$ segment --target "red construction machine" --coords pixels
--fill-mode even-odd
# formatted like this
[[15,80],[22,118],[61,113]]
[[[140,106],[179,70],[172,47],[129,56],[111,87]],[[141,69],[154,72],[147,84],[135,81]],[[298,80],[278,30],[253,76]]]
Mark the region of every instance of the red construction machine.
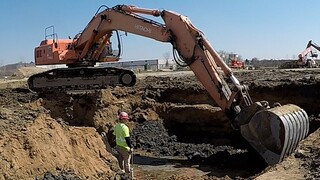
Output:
[[245,67],[245,63],[242,61],[238,59],[238,54],[229,54],[229,57],[230,67],[234,69],[244,69]]
[[[111,36],[115,34],[119,42],[119,35],[118,30],[150,38],[160,42],[172,43],[176,63],[182,66],[189,66],[196,76],[213,99],[227,114],[234,128],[240,130],[241,134],[262,157],[270,164],[278,163],[295,150],[299,142],[307,136],[309,129],[309,123],[308,116],[304,110],[297,106],[292,104],[270,107],[266,101],[253,102],[249,94],[247,86],[241,84],[234,75],[232,71],[214,49],[201,31],[197,29],[187,17],[172,11],[148,9],[125,5],[118,5],[111,8],[106,7],[103,11],[97,12],[82,32],[71,39],[57,39],[54,34],[52,39],[46,39],[41,42],[40,46],[35,48],[35,65],[47,65],[66,64],[69,68],[54,69],[31,76],[28,80],[29,89],[37,92],[75,90],[99,89],[117,85],[133,86],[136,81],[134,73],[129,70],[117,68],[93,67],[98,62],[119,61],[119,53],[115,55],[111,49]],[[163,22],[158,22],[144,17],[151,16],[162,18]],[[119,52],[122,46],[118,46]]]
[[311,40],[310,40],[307,45],[305,50],[300,53],[299,52],[297,65],[301,67],[314,68],[318,67],[318,66],[315,60],[318,56],[318,54],[317,53],[313,51],[313,48],[317,50],[318,51],[320,51],[320,47],[315,43]]

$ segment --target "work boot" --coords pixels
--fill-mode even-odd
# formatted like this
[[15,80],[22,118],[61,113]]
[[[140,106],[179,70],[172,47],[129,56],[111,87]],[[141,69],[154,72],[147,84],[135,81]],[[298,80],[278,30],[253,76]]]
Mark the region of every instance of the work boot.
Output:
[[128,180],[133,180],[137,179],[133,177],[133,172],[128,172],[130,173],[126,173],[126,175],[128,178]]
[[127,174],[127,173],[125,173],[121,175],[120,174],[121,180],[130,180],[130,175]]
[[124,170],[120,170],[119,172],[118,170],[115,176],[114,180],[128,180],[127,176],[126,178],[126,172],[125,174]]

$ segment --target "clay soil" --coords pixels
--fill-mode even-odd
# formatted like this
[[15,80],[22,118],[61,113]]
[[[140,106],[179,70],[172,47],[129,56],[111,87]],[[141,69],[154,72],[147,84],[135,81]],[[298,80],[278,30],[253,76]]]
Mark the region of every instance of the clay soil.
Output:
[[[133,168],[135,179],[174,179],[320,179],[320,138],[319,121],[320,107],[319,103],[320,93],[320,69],[309,69],[289,70],[269,69],[267,70],[239,71],[235,72],[235,76],[244,84],[248,84],[250,94],[254,101],[267,100],[271,103],[278,102],[282,104],[293,103],[306,110],[310,118],[310,131],[307,138],[300,142],[298,149],[282,162],[274,166],[269,166],[255,153],[241,136],[239,132],[232,129],[228,119],[221,110],[211,99],[204,88],[190,71],[174,72],[142,73],[137,75],[138,79],[137,85],[133,87],[117,87],[85,94],[68,94],[62,93],[36,94],[29,91],[25,84],[25,80],[10,82],[0,82],[0,179],[125,179],[119,172],[116,158],[117,154],[113,148],[112,129],[119,111],[127,111],[130,115],[130,126],[134,148]],[[101,137],[101,132],[106,132],[108,136],[108,147]]]

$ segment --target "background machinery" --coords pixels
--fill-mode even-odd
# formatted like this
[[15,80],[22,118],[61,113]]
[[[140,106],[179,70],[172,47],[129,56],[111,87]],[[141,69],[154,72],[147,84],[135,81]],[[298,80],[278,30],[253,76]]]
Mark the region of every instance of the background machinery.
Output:
[[317,50],[318,51],[320,51],[320,47],[315,43],[311,40],[310,40],[307,45],[305,50],[300,53],[299,52],[298,59],[299,57],[297,64],[298,66],[303,67],[313,68],[318,67],[318,66],[315,60],[318,57],[318,53],[313,51],[313,48]]
[[[84,30],[73,39],[64,40],[55,38],[43,40],[39,47],[35,47],[35,61],[37,65],[47,64],[51,65],[60,64],[67,64],[68,68],[53,69],[43,73],[33,75],[28,80],[29,88],[34,91],[61,90],[77,90],[97,88],[104,88],[110,85],[135,85],[135,76],[132,71],[115,68],[98,68],[93,66],[98,62],[119,61],[119,54],[114,55],[111,50],[112,43],[110,39],[112,35],[119,37],[117,31],[122,31],[150,38],[157,41],[171,43],[173,47],[174,58],[179,65],[189,67],[213,99],[228,116],[233,127],[238,130],[249,143],[264,159],[269,164],[276,164],[295,150],[299,142],[307,136],[309,129],[309,121],[306,112],[298,106],[290,104],[270,107],[267,101],[253,102],[248,92],[248,87],[241,84],[234,75],[232,71],[213,48],[202,32],[196,28],[186,16],[170,11],[139,8],[134,6],[118,5],[111,8],[107,7],[93,17]],[[140,15],[162,17],[163,23],[157,22]],[[118,46],[119,53],[122,47]]]
[[244,69],[245,67],[245,63],[238,58],[238,56],[240,55],[236,54],[231,53],[230,55],[229,53],[229,59],[230,67],[234,69]]

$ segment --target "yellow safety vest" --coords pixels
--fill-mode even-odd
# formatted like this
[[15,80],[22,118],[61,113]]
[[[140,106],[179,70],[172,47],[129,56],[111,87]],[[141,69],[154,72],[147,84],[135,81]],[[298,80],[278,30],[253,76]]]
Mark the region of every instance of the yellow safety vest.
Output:
[[114,128],[114,133],[113,133],[116,137],[116,144],[119,146],[126,148],[128,150],[130,149],[126,142],[125,137],[130,137],[129,133],[129,129],[128,126],[123,123],[118,123]]

